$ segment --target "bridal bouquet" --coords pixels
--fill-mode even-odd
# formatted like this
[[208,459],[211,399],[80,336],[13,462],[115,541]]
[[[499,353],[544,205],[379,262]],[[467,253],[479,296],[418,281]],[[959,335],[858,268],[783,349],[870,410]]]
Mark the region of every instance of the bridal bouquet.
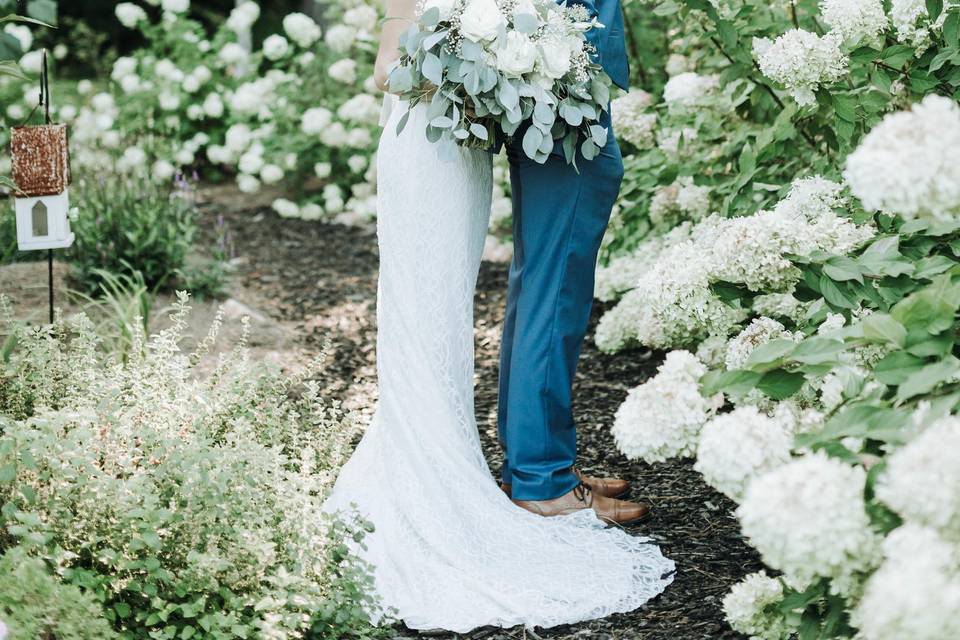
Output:
[[[512,138],[524,122],[531,123],[523,134],[522,149],[528,157],[543,164],[559,140],[568,163],[574,163],[578,147],[587,160],[593,159],[607,142],[607,130],[598,123],[603,111],[608,110],[611,81],[591,56],[594,50],[585,37],[588,31],[605,27],[587,14],[585,7],[560,5],[554,0],[424,0],[418,20],[401,38],[401,59],[388,78],[390,90],[408,103],[410,108],[429,100],[426,135],[430,141],[439,144],[443,153],[451,156],[456,144],[484,148],[490,146],[496,137]],[[409,110],[398,124],[398,133],[407,124]]]

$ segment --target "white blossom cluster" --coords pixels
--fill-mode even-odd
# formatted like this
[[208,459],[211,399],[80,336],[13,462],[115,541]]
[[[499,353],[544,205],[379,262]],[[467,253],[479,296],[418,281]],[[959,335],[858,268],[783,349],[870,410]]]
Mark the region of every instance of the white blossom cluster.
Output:
[[792,587],[802,589],[818,578],[832,578],[831,589],[836,593],[848,593],[855,585],[859,574],[870,570],[876,564],[880,539],[871,529],[864,502],[866,471],[820,453],[812,453],[796,459],[756,478],[751,482],[737,511],[743,533],[760,553],[767,565],[783,572],[787,583]]
[[[941,29],[947,16],[947,10],[942,11],[937,19],[931,23],[925,0],[891,0],[890,7],[890,19],[897,33],[898,41],[908,44],[916,48],[918,57],[931,45],[933,34]],[[947,1],[945,9],[952,4]]]
[[756,348],[775,339],[786,339],[798,341],[803,338],[802,333],[795,334],[786,330],[783,324],[773,319],[761,316],[755,319],[736,336],[728,342],[724,362],[725,366],[729,371],[743,368],[750,356]]
[[697,452],[696,470],[703,475],[708,484],[737,502],[742,500],[747,487],[753,479],[790,461],[793,436],[791,420],[784,420],[782,416],[769,417],[753,406],[744,406],[727,413],[719,415],[705,424],[701,432]]
[[754,56],[763,74],[784,87],[800,106],[809,106],[815,103],[815,92],[820,86],[834,83],[846,74],[849,60],[841,49],[842,38],[833,32],[822,36],[800,29],[793,29],[779,36],[774,42],[767,38],[754,38],[753,45]]
[[865,136],[858,148],[848,156],[844,176],[854,195],[860,199],[866,209],[898,214],[907,218],[927,217],[939,220],[953,220],[960,211],[960,108],[954,100],[931,94],[910,110],[889,114]]
[[933,530],[913,524],[906,524],[895,530],[884,540],[883,548],[885,560],[881,566],[867,581],[862,598],[852,613],[852,619],[865,640],[902,640],[906,639],[941,640],[952,640],[960,636],[960,617],[956,616],[960,608],[960,547],[944,540]]
[[752,304],[753,311],[760,315],[791,320],[795,323],[799,322],[808,309],[808,304],[802,302],[796,298],[792,290],[787,292],[763,294],[755,297]]
[[693,107],[701,106],[707,104],[719,87],[719,78],[715,75],[703,75],[693,72],[686,72],[671,76],[663,89],[663,100],[671,111],[683,111]]
[[633,341],[661,349],[685,345],[712,335],[727,335],[745,316],[744,310],[726,304],[711,291],[710,282],[721,281],[742,284],[755,291],[787,291],[798,281],[799,273],[786,255],[809,255],[816,251],[840,254],[848,252],[871,237],[875,232],[869,225],[858,226],[834,211],[844,204],[840,185],[815,177],[795,181],[788,195],[772,210],[738,218],[708,217],[693,227],[688,237],[661,250],[655,260],[636,282],[636,289],[626,294],[620,304],[603,317],[597,330],[596,342],[603,350],[616,350]]
[[960,417],[948,416],[936,422],[902,448],[887,457],[887,466],[876,486],[876,497],[889,506],[907,521],[935,529],[946,538],[955,542],[960,542]]
[[783,585],[779,579],[769,577],[763,570],[747,576],[740,582],[733,586],[723,601],[723,608],[726,619],[733,629],[748,636],[753,640],[790,640],[797,630],[796,624],[789,622],[785,616],[778,611],[776,606],[781,602],[784,592]]
[[675,226],[681,219],[699,220],[709,213],[710,203],[710,187],[696,185],[691,176],[683,176],[670,185],[658,187],[651,200],[649,211],[649,219],[654,226],[670,228]]
[[613,100],[611,104],[611,115],[613,128],[619,138],[629,143],[638,149],[646,149],[654,146],[654,130],[657,120],[656,114],[647,112],[652,102],[650,94],[641,90],[634,90]]
[[881,33],[886,29],[888,22],[882,0],[821,0],[819,6],[821,15],[825,23],[849,45],[854,46],[858,44],[876,44]]
[[661,462],[670,458],[693,455],[701,427],[715,411],[720,398],[706,399],[699,392],[699,378],[706,373],[706,367],[690,353],[685,351],[675,351],[668,353],[656,376],[632,390],[617,412],[612,430],[618,449],[630,459],[641,459],[647,462]]
[[616,300],[626,292],[637,287],[640,279],[652,265],[664,249],[689,239],[691,226],[689,222],[684,222],[662,235],[651,235],[640,244],[636,250],[629,254],[616,257],[606,266],[599,266],[596,274],[595,297],[604,302]]

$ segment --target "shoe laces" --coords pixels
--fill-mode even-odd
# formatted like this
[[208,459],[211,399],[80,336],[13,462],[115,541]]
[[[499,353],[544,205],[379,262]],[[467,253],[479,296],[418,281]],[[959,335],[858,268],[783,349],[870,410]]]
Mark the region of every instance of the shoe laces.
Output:
[[588,505],[592,503],[592,488],[581,480],[575,488],[574,486],[573,492],[574,496],[579,500],[588,504]]

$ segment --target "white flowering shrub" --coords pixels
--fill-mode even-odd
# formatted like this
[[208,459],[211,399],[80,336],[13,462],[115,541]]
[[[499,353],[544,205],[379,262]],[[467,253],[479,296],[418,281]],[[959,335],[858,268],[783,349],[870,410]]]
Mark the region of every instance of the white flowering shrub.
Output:
[[279,638],[343,638],[367,629],[365,610],[372,609],[369,569],[345,548],[345,540],[361,541],[368,526],[350,514],[325,515],[320,508],[357,431],[354,419],[320,396],[317,385],[307,381],[315,367],[292,379],[249,361],[243,341],[205,374],[197,367],[214,343],[221,319],[193,351],[181,346],[188,310],[186,295],[181,296],[170,327],[148,340],[138,334],[126,360],[102,354],[91,323],[82,315],[41,330],[16,329],[17,346],[3,370],[0,388],[0,513],[0,553],[15,545],[55,566],[60,580],[93,593],[105,616],[124,637]]

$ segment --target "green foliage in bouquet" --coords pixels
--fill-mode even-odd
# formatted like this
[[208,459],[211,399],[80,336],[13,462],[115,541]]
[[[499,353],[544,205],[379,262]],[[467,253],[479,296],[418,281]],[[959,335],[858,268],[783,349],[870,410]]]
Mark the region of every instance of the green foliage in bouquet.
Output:
[[291,378],[248,360],[244,340],[209,368],[202,364],[216,337],[219,320],[193,350],[181,346],[189,307],[184,293],[167,329],[148,340],[139,333],[126,361],[101,353],[90,322],[82,315],[39,330],[16,329],[3,374],[0,427],[0,551],[21,548],[55,566],[61,580],[92,595],[102,606],[105,617],[124,638],[297,638],[306,636],[330,639],[370,635],[367,615],[378,610],[370,594],[370,570],[353,552],[371,526],[350,514],[324,514],[320,508],[357,431],[355,419],[321,397],[317,385],[309,381],[320,361]]
[[[543,164],[559,141],[569,164],[575,162],[578,150],[587,161],[594,159],[607,142],[607,129],[599,124],[601,114],[608,109],[611,81],[591,57],[591,48],[584,35],[588,30],[604,27],[588,19],[582,6],[559,8],[553,0],[539,0],[525,4],[487,0],[469,0],[465,3],[454,3],[441,14],[441,7],[426,5],[426,10],[401,39],[402,58],[389,77],[390,90],[408,101],[411,109],[428,100],[426,138],[440,145],[442,155],[452,156],[455,144],[485,148],[498,139],[513,137],[527,121],[530,125],[523,132],[522,147],[528,157]],[[400,130],[407,124],[407,114],[397,125]]]
[[43,560],[28,555],[23,549],[14,548],[0,555],[0,573],[4,578],[0,584],[0,636],[10,640],[35,640],[39,638],[54,640],[111,640],[118,637],[104,617],[99,603],[90,595],[71,585],[65,584],[51,574]]

